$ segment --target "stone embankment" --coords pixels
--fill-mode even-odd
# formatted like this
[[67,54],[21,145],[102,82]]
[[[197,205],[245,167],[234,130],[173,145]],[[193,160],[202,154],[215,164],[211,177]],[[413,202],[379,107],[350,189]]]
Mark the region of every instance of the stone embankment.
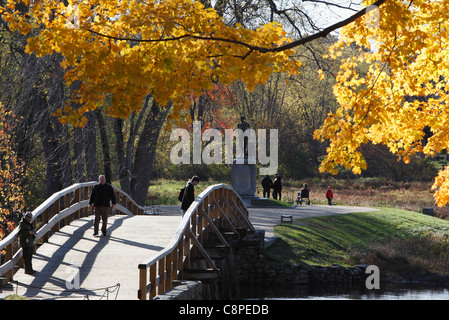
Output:
[[366,279],[366,269],[367,265],[359,265],[351,267],[344,267],[339,265],[327,266],[294,265],[286,263],[273,264],[269,262],[264,258],[263,251],[263,243],[258,239],[247,241],[240,241],[239,245],[234,247],[235,273],[238,284],[246,283],[248,284],[281,285],[285,284],[298,285],[342,284],[358,284],[363,283]]
[[264,262],[259,262],[254,269],[248,264],[236,270],[237,279],[239,283],[245,283],[257,285],[259,284],[270,285],[282,285],[286,284],[295,285],[309,285],[332,284],[362,284],[366,279],[366,265],[359,265],[352,267],[345,267],[337,265],[331,266],[301,266],[282,263],[283,264],[271,264]]

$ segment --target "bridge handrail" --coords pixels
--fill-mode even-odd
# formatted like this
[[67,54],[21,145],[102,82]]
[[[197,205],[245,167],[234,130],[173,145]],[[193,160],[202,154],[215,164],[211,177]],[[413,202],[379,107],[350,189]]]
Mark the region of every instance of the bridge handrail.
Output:
[[[35,209],[32,212],[32,223],[36,224],[37,218],[44,215],[42,224],[36,233],[35,242],[43,238],[44,242],[48,241],[48,233],[54,229],[59,230],[59,223],[70,216],[75,215],[74,219],[88,215],[89,197],[89,189],[99,182],[94,181],[89,182],[78,183],[56,192]],[[6,237],[0,241],[0,251],[6,249],[5,262],[0,265],[0,276],[6,275],[7,281],[11,281],[13,274],[12,270],[22,256],[22,249],[17,246],[14,249],[18,236],[18,226]],[[127,194],[118,188],[112,185],[117,197],[116,211],[130,215],[137,214],[143,214],[145,209],[139,205]],[[59,200],[66,196],[64,209],[60,211],[60,205]],[[84,190],[83,200],[80,199],[81,191]],[[49,209],[53,206],[53,212],[49,213]],[[73,199],[67,198],[73,194]],[[53,214],[50,219],[49,214]],[[81,210],[85,212],[80,214]],[[56,202],[58,207],[56,209]]]
[[[198,195],[186,212],[178,227],[170,241],[165,248],[138,265],[140,272],[140,280],[138,296],[140,300],[145,300],[149,291],[152,299],[156,294],[156,290],[160,293],[168,290],[172,287],[171,280],[174,280],[182,270],[183,258],[189,254],[184,251],[185,241],[192,241],[198,245],[198,238],[201,238],[202,229],[206,227],[199,221],[202,214],[200,210],[208,211],[213,206],[217,206],[221,201],[221,205],[238,207],[241,209],[234,210],[231,214],[239,215],[238,219],[245,228],[250,230],[255,231],[248,218],[248,211],[241,197],[232,187],[222,184],[210,186]],[[211,218],[206,218],[205,225],[213,224]],[[224,192],[219,192],[223,190],[227,190],[229,199],[224,199]],[[150,270],[149,275],[150,283],[147,283],[148,268]],[[221,208],[221,215],[226,215]],[[206,204],[207,209],[203,210]],[[189,244],[187,249],[190,250]],[[204,251],[203,254],[208,255]],[[207,214],[210,212],[203,212]],[[157,271],[158,277],[156,275]]]

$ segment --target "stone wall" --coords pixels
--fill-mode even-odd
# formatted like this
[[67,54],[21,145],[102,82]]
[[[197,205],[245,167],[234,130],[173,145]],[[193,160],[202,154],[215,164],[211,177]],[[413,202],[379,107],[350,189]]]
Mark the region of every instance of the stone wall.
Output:
[[268,263],[264,257],[263,252],[263,239],[251,239],[249,240],[242,240],[233,247],[236,279],[239,284],[263,285],[283,285],[287,284],[296,285],[311,285],[334,284],[360,284],[365,282],[367,276],[365,273],[367,265],[359,265],[352,267],[344,267],[339,265],[329,266],[318,266],[296,265],[285,263],[276,264]]
[[153,298],[155,300],[203,300],[202,291],[202,285],[201,281],[174,281],[174,287],[164,293]]

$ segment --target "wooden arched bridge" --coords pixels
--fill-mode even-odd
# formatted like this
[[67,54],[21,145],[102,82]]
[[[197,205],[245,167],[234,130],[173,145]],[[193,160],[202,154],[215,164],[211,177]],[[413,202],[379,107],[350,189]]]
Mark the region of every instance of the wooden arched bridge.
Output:
[[32,222],[37,230],[35,249],[33,257],[33,266],[38,272],[33,275],[26,275],[19,267],[23,265],[22,250],[18,245],[18,230],[16,229],[0,242],[0,251],[4,252],[0,267],[0,276],[20,289],[19,295],[41,298],[68,298],[111,295],[123,299],[150,299],[170,289],[174,280],[184,279],[193,273],[213,273],[219,271],[210,252],[203,244],[212,237],[222,247],[229,247],[228,240],[255,229],[248,218],[248,211],[242,199],[231,187],[221,184],[209,187],[198,196],[182,218],[177,208],[172,214],[162,215],[146,215],[145,208],[138,205],[125,193],[116,187],[117,204],[108,222],[108,236],[93,236],[93,216],[88,207],[90,192],[96,181],[76,184],[56,193],[34,210]]

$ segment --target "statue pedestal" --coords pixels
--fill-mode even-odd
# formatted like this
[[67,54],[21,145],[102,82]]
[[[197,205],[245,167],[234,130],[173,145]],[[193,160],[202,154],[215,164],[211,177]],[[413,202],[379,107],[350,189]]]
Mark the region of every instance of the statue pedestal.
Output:
[[248,205],[251,204],[251,200],[259,199],[256,195],[256,180],[257,172],[256,163],[255,159],[241,156],[240,156],[233,160],[232,169],[232,186],[236,191]]

